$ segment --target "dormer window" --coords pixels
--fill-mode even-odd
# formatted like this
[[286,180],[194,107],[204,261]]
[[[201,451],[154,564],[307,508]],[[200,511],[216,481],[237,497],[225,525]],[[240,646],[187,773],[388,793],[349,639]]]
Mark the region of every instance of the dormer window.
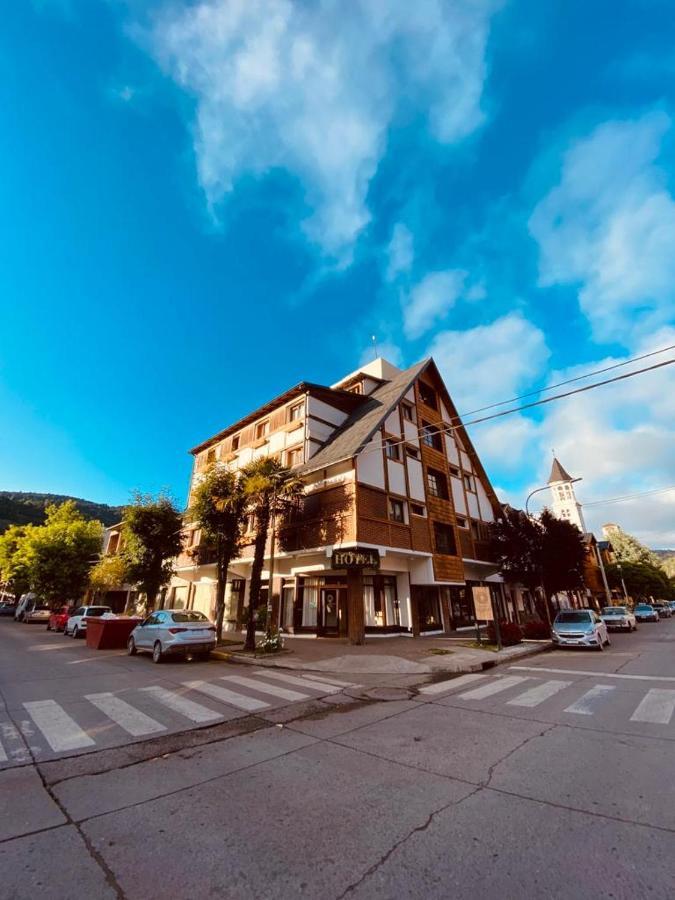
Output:
[[419,382],[419,392],[421,401],[427,406],[434,409],[437,409],[437,396],[435,391],[430,386],[423,382]]

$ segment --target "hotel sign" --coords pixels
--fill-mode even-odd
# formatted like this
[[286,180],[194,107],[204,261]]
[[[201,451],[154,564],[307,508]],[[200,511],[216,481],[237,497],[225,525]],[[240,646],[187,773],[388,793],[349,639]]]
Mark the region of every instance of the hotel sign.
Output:
[[379,569],[380,565],[380,558],[379,551],[375,549],[366,549],[357,547],[341,550],[334,550],[332,554],[332,560],[331,565],[333,569],[361,569],[365,568],[374,569]]
[[477,621],[492,621],[494,618],[490,590],[488,586],[473,586],[472,590],[475,612],[475,617]]

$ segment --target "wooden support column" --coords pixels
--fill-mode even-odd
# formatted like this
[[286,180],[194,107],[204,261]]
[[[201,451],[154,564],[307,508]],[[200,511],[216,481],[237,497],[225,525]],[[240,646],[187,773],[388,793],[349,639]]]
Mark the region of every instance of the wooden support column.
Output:
[[348,632],[350,643],[356,645],[361,645],[365,643],[365,617],[363,587],[363,573],[361,569],[348,569],[347,573],[348,589]]

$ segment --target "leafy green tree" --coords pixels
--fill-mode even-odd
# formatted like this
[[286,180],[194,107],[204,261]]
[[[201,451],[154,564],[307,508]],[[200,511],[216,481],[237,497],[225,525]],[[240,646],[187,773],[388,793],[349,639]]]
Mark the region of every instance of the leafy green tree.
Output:
[[675,579],[675,552],[671,552],[670,554],[664,554],[659,557],[659,564],[662,569],[670,579]]
[[125,564],[129,581],[137,585],[146,598],[146,612],[150,612],[154,607],[158,593],[167,585],[173,573],[174,560],[182,550],[182,517],[173,500],[163,492],[156,496],[138,492],[133,495],[133,502],[124,508],[122,522],[123,548],[121,554]]
[[623,562],[619,565],[615,564],[606,567],[606,573],[610,586],[620,591],[622,590],[622,575],[629,595],[635,600],[639,601],[650,598],[667,600],[675,598],[675,593],[672,582],[660,567],[643,562]]
[[128,581],[127,567],[125,560],[120,554],[103,556],[92,569],[90,573],[90,586],[95,591],[106,591],[114,589],[124,584]]
[[0,581],[4,582],[17,598],[22,594],[28,591],[30,587],[30,574],[28,556],[28,550],[30,542],[30,536],[33,526],[29,525],[25,526],[11,525],[0,537]]
[[522,511],[507,505],[503,507],[502,514],[492,527],[491,539],[493,552],[499,565],[500,572],[507,581],[524,584],[534,596],[535,589],[541,585],[541,555],[543,532],[541,525],[535,518]]
[[[292,471],[273,458],[265,457],[253,461],[241,470],[243,493],[246,501],[247,511],[254,515],[255,531],[254,556],[251,573],[245,649],[251,651],[255,650],[255,612],[260,603],[261,578],[271,518],[283,514],[298,504],[303,492],[303,486]],[[273,585],[269,584],[268,610],[271,602]]]
[[611,525],[606,532],[618,562],[645,563],[655,566],[659,566],[659,557],[632,535],[624,531],[619,526]]
[[101,550],[102,526],[99,521],[87,521],[78,510],[74,501],[70,500],[60,505],[48,505],[46,509],[46,521],[44,525],[31,528],[27,533],[25,555],[31,589],[51,604],[79,601],[88,586],[90,572]]
[[193,493],[193,498],[189,513],[190,518],[201,530],[201,541],[195,552],[199,560],[204,552],[212,552],[215,558],[217,573],[216,604],[216,630],[219,641],[222,635],[228,567],[238,552],[246,502],[242,481],[239,475],[215,464],[209,468]]
[[585,548],[581,531],[573,524],[563,519],[559,519],[545,507],[540,516],[540,522],[543,529],[543,537],[541,551],[541,560],[544,586],[549,600],[556,593],[567,590],[576,590],[583,587],[583,567],[585,556]]

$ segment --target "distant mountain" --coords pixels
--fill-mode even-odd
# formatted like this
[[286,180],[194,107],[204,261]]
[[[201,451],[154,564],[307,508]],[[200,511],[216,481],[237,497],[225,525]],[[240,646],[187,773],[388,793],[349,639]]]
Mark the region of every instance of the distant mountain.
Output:
[[675,550],[671,549],[660,549],[652,551],[659,559],[659,566],[665,571],[669,578],[675,578]]
[[122,512],[122,507],[111,506],[73,497],[43,493],[0,491],[0,534],[10,525],[42,524],[45,519],[45,505],[52,503],[60,504],[68,500],[74,500],[78,508],[84,517],[88,519],[97,519],[105,525],[111,525],[121,520]]

